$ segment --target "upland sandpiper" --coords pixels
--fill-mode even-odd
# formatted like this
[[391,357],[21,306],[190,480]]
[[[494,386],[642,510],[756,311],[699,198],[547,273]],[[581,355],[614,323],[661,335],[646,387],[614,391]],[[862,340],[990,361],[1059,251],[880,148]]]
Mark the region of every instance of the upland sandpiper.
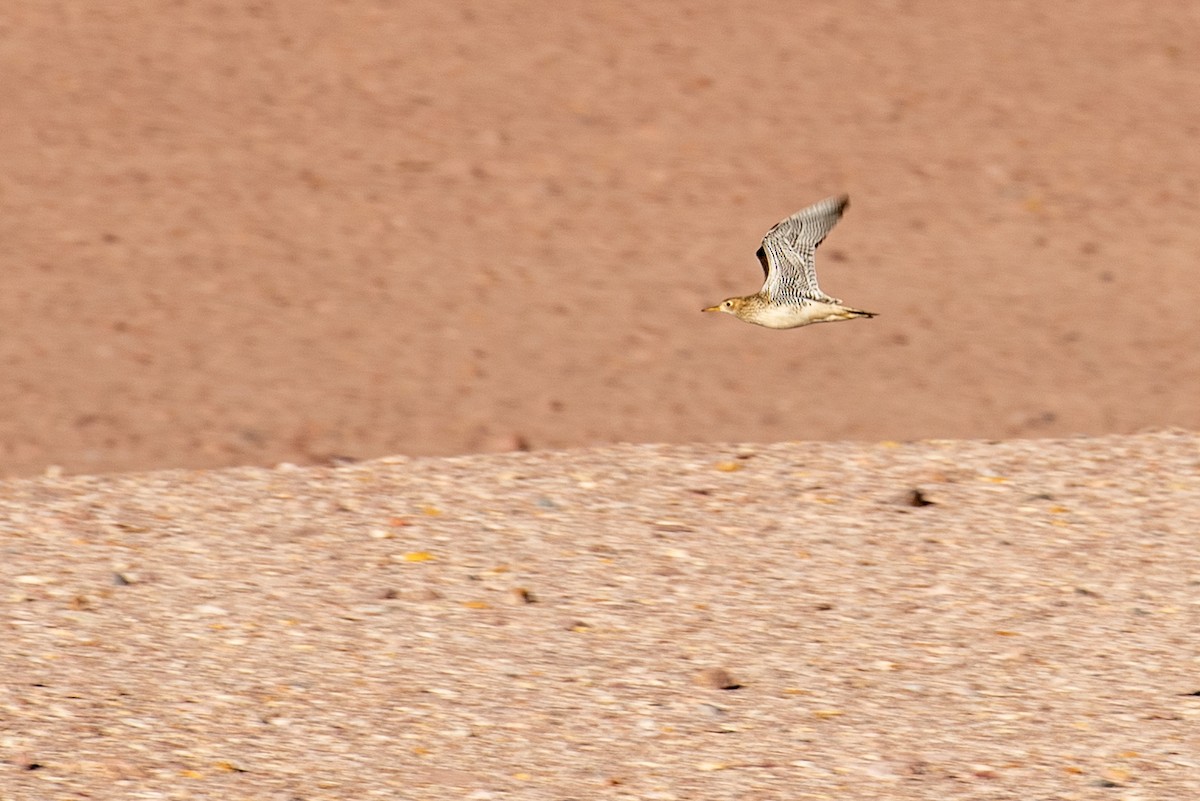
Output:
[[765,281],[760,291],[752,295],[729,298],[702,311],[729,313],[748,323],[779,329],[795,328],[815,323],[836,321],[860,317],[874,317],[873,313],[845,306],[842,301],[825,294],[818,286],[815,268],[815,251],[837,222],[848,205],[848,196],[842,195],[820,201],[779,222],[766,233],[756,254],[764,269]]

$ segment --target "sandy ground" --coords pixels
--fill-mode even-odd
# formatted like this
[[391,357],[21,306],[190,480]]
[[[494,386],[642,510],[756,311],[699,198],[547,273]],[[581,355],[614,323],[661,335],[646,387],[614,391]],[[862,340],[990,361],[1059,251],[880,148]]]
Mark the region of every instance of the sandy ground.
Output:
[[[623,3],[155,2],[134,5],[19,4],[0,13],[0,276],[0,475],[212,466],[613,443],[1039,436],[1133,432],[1148,426],[1200,427],[1199,280],[1200,6],[1118,0],[1101,4],[874,2]],[[822,286],[879,318],[778,333],[698,313],[701,306],[758,288],[758,239],[773,222],[807,203],[844,190],[854,204],[822,251]]]
[[785,444],[768,446],[626,446],[575,452],[384,460],[333,468],[240,469],[1,482],[0,797],[7,799],[596,799],[938,799],[1171,800],[1200,797],[1200,549],[1200,436],[1164,431],[1137,437],[996,443]]

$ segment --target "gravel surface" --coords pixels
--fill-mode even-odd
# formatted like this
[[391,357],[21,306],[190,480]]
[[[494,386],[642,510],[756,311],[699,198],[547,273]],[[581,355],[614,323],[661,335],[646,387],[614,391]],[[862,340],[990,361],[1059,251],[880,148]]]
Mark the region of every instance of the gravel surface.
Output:
[[1200,436],[1168,430],[1135,436],[1051,441],[659,446],[449,458],[388,459],[341,466],[44,478],[0,483],[4,631],[0,644],[0,798],[11,799],[140,798],[299,799],[1184,799],[1200,797]]

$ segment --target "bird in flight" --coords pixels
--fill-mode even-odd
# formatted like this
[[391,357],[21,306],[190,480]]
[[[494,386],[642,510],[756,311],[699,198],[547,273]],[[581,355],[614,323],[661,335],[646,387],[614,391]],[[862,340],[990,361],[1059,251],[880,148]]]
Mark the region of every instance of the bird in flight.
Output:
[[763,267],[765,280],[760,291],[752,295],[729,298],[701,311],[729,313],[746,322],[776,329],[794,328],[821,322],[829,322],[861,317],[874,317],[873,313],[845,306],[842,301],[825,294],[818,286],[815,268],[815,251],[840,218],[849,203],[849,196],[843,195],[820,201],[779,222],[766,233],[756,254]]

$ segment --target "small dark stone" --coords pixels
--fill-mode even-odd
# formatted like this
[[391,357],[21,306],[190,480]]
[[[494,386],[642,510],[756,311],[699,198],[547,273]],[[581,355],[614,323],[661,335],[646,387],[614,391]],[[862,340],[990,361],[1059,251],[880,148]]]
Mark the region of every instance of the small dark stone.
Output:
[[926,495],[919,489],[913,489],[905,493],[903,500],[906,504],[913,507],[922,507],[934,505],[934,501],[928,499]]

